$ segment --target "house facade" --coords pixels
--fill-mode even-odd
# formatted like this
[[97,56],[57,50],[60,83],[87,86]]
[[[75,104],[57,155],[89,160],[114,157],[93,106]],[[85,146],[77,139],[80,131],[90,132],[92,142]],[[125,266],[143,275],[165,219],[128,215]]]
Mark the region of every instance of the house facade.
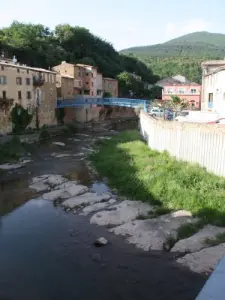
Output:
[[104,92],[110,94],[112,98],[113,97],[118,97],[118,81],[116,79],[108,78],[103,78],[103,88]]
[[[97,67],[87,65],[79,64],[71,64],[64,61],[59,65],[54,67],[52,69],[58,73],[58,78],[61,76],[66,80],[70,81],[73,80],[73,96],[76,95],[88,96],[92,97],[101,96],[103,91],[102,88],[102,75],[98,73],[97,68]],[[59,78],[58,82],[59,82],[57,88],[63,88],[59,84],[64,82],[62,82]],[[64,90],[64,95],[69,93],[65,91],[65,87]]]
[[201,107],[203,111],[207,111],[214,112],[219,114],[223,117],[225,117],[225,84],[224,86],[225,78],[225,60],[219,60],[215,61],[206,61],[201,64],[202,70],[202,90]]
[[167,101],[171,99],[171,96],[178,96],[183,99],[187,100],[192,108],[197,110],[200,109],[201,105],[201,86],[200,84],[189,81],[188,79],[181,75],[177,75],[175,76],[166,78],[161,80],[156,83],[156,85],[162,87],[162,99],[163,101]]
[[201,85],[200,85],[196,83],[175,83],[173,84],[165,84],[162,91],[162,99],[163,101],[167,101],[171,99],[171,96],[178,96],[183,99],[185,99],[189,103],[192,108],[196,109],[200,109],[201,101]]
[[[44,69],[31,67],[24,65],[20,65],[15,58],[12,60],[1,57],[0,60],[0,102],[5,103],[5,108],[6,108],[7,101],[12,101],[13,104],[18,103],[30,112],[30,114],[34,114],[35,109],[38,108],[35,113],[38,113],[39,125],[52,125],[56,123],[55,113],[56,101],[56,73],[52,71]],[[6,110],[1,109],[1,119],[3,119],[3,115],[7,115]],[[30,126],[34,126],[33,120]]]

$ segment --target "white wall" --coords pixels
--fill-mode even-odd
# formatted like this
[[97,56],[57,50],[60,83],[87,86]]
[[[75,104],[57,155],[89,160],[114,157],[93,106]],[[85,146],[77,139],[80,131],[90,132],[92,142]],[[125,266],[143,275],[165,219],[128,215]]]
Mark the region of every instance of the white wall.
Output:
[[206,167],[208,171],[210,171],[218,175],[225,176],[225,125],[213,125],[190,123],[186,123],[170,122],[155,120],[151,117],[142,111],[140,115],[140,120],[141,134],[145,137],[150,148],[160,151],[168,151],[170,155],[174,156],[178,159],[194,163],[198,163],[202,166]]
[[213,106],[212,111],[215,112],[219,113],[221,117],[225,117],[225,70],[222,70],[218,72],[204,77],[203,78],[203,89],[202,104],[201,106],[202,110],[208,110],[208,103],[209,93],[213,93]]

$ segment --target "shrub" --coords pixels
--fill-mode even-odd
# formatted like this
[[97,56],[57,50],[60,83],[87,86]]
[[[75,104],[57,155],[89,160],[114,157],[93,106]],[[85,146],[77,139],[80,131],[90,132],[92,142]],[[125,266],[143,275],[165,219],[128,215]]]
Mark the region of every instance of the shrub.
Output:
[[46,128],[42,128],[44,129],[41,129],[39,136],[39,141],[45,141],[51,138],[51,136],[49,132]]
[[21,105],[17,104],[16,104],[12,110],[11,113],[11,118],[13,126],[13,133],[19,133],[23,132],[30,123],[33,117],[33,115],[28,113],[28,110],[23,108]]

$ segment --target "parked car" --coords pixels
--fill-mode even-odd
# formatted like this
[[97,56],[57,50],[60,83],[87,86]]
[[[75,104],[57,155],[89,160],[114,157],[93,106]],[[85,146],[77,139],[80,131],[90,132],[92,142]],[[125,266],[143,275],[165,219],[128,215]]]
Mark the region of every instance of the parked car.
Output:
[[208,122],[206,123],[208,124],[225,124],[225,118],[221,118],[214,121]]
[[189,115],[189,111],[183,111],[179,113],[179,114],[174,120],[179,122],[183,122],[187,121]]
[[150,111],[150,115],[151,115],[155,117],[163,117],[164,115],[164,110],[161,108],[152,108]]

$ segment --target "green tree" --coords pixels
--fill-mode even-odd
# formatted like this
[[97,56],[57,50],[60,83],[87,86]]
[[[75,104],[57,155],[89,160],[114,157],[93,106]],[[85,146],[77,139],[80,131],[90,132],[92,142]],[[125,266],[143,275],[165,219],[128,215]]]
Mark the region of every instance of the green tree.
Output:
[[176,117],[182,110],[188,109],[190,107],[189,102],[185,99],[183,99],[178,96],[171,96],[171,98],[170,100],[165,102],[165,105],[170,108],[174,111]]

